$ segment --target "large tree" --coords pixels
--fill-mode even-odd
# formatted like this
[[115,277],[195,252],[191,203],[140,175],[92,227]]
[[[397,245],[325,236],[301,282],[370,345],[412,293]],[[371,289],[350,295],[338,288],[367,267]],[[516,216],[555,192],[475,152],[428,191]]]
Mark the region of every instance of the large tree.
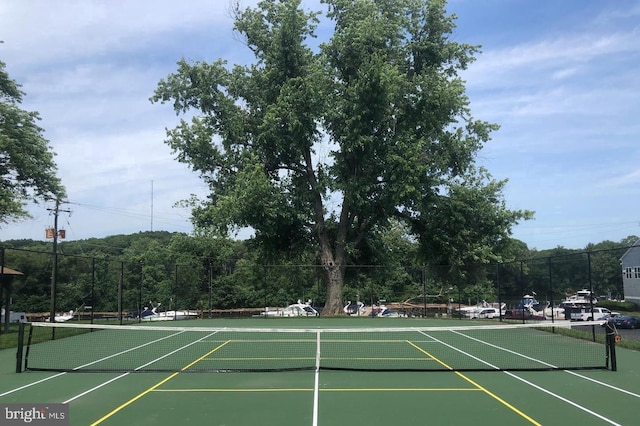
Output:
[[[314,243],[328,283],[324,315],[342,314],[342,291],[345,267],[366,240],[398,220],[405,222],[413,237],[442,253],[424,249],[425,259],[447,257],[450,262],[466,258],[485,263],[493,256],[492,244],[509,235],[511,226],[529,213],[506,210],[501,192],[504,182],[494,182],[488,173],[473,166],[477,153],[497,126],[472,118],[464,85],[458,74],[472,61],[479,48],[451,40],[455,17],[447,15],[444,0],[324,0],[327,21],[334,25],[333,34],[319,45],[314,39],[320,13],[303,11],[298,0],[264,0],[255,8],[234,8],[235,29],[255,57],[253,65],[229,67],[223,59],[212,63],[179,61],[177,72],[160,81],[152,102],[172,102],[176,113],[190,116],[169,132],[167,141],[182,162],[190,164],[210,185],[211,195],[193,208],[196,225],[222,228],[250,226],[254,229],[256,241],[279,246]],[[466,220],[449,220],[452,213],[465,215]],[[479,221],[467,216],[480,208]],[[444,231],[435,225],[449,223]]]
[[43,138],[43,129],[38,126],[39,113],[26,111],[20,107],[24,94],[20,89],[20,85],[10,77],[5,68],[6,64],[0,60],[0,224],[14,221],[30,216],[24,207],[28,200],[37,201],[64,197],[65,191],[57,175],[57,167],[54,161],[54,154],[47,139]]

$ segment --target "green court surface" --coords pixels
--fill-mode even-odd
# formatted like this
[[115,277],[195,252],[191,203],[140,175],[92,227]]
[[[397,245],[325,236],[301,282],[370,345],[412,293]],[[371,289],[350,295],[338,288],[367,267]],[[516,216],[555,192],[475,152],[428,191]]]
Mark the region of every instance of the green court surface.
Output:
[[[603,370],[511,371],[333,371],[319,370],[256,372],[73,372],[30,371],[15,374],[16,350],[0,350],[0,403],[68,403],[71,425],[168,425],[183,424],[229,426],[260,425],[265,426],[416,425],[607,425],[634,425],[639,423],[640,385],[640,352],[617,348],[617,371]],[[461,321],[405,319],[340,319],[293,319],[201,320],[180,322],[179,326],[218,327],[399,327],[454,326],[465,324]],[[220,343],[203,341],[198,356],[191,354],[191,364],[205,363]],[[257,354],[247,357],[267,363],[272,357],[264,357],[251,342],[244,342]],[[97,348],[67,347],[68,358],[75,358],[73,351],[93,352]],[[428,347],[431,352],[438,352],[438,345],[430,342]],[[581,357],[580,352],[563,356]],[[280,346],[287,346],[290,342],[281,340]],[[365,359],[364,354],[356,353],[358,359]],[[437,363],[448,361],[435,357]],[[345,358],[355,355],[346,352]],[[415,336],[416,342],[424,336]]]

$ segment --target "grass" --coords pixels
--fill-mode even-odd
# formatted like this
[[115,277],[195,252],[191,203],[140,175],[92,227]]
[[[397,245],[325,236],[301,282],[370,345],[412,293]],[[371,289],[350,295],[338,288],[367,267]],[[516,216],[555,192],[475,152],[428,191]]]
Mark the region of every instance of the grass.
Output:
[[18,343],[18,324],[9,324],[9,330],[5,331],[3,324],[2,329],[0,336],[0,349],[5,349],[17,347]]
[[[13,323],[9,325],[8,333],[3,327],[0,336],[0,350],[4,349],[17,348],[18,344],[19,328],[19,324]],[[85,333],[91,331],[88,329],[60,328],[55,328],[55,338],[57,339]],[[32,343],[38,343],[51,339],[51,333],[43,332],[41,331],[33,335],[32,339]],[[26,345],[28,337],[28,328],[26,328],[24,339]],[[138,322],[126,321],[122,324],[136,324]],[[89,323],[89,321],[78,321],[77,323]]]
[[[593,341],[594,334],[590,331],[574,329],[573,328],[569,329],[560,327],[554,329],[554,332],[560,334],[580,339],[586,340]],[[616,342],[616,347],[619,347],[633,350],[640,351],[640,341],[633,340],[627,339],[623,339],[617,343]],[[598,331],[595,334],[595,341],[599,343],[605,344],[605,339],[606,337],[604,333]]]

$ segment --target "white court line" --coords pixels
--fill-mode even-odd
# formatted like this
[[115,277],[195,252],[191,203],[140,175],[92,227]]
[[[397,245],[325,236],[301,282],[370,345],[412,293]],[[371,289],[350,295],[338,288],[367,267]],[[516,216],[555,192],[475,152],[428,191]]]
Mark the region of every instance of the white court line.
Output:
[[[451,331],[454,333],[469,339],[502,351],[507,352],[514,355],[536,362],[551,368],[558,368],[558,367],[549,363],[542,361],[521,353],[504,348],[470,336],[464,334],[457,331]],[[478,359],[480,361],[486,364],[491,366],[492,368],[499,369],[499,368]]]
[[[92,362],[73,368],[73,370],[77,370],[94,364],[102,361],[108,359],[133,351],[158,342],[175,336],[184,332],[185,331],[181,331],[155,340],[111,355]],[[51,376],[19,387],[5,392],[0,395],[2,397],[28,388],[42,383],[52,379],[60,377],[68,373],[66,372],[62,372]],[[114,379],[110,379],[107,383],[111,382]],[[98,386],[97,388],[102,386]]]
[[571,374],[575,376],[592,382],[597,384],[611,389],[640,399],[640,394],[637,394],[624,389],[619,388],[601,381],[579,374],[573,371],[567,370],[563,370],[567,373]]
[[[140,366],[135,368],[134,371],[138,371],[145,367],[165,358],[178,352],[190,346],[200,342],[218,332],[214,332],[195,341],[190,343],[151,361]],[[127,372],[110,380],[77,395],[63,402],[65,404],[88,394],[98,389],[123,377],[125,377],[131,373]],[[181,333],[176,333],[173,335],[167,337],[172,337]]]
[[600,419],[609,424],[617,426],[622,426],[621,424],[617,423],[612,420],[582,406],[570,400],[552,392],[540,386],[526,380],[510,372],[506,371],[504,373],[545,393],[577,408]]
[[313,426],[317,426],[318,422],[319,398],[319,382],[320,360],[320,330],[316,334],[316,346],[317,344],[316,353],[316,363],[314,383],[313,409],[313,420],[312,422]]
[[[640,398],[640,394],[637,394],[629,391],[606,383],[575,372],[570,370],[562,370],[567,373],[583,379],[625,394],[638,398]],[[530,357],[523,354],[506,349],[472,337],[461,333],[456,331],[453,331],[457,334],[462,336],[484,344],[525,358],[531,360],[538,362],[542,364],[550,367],[557,368],[557,367],[542,361]]]
[[[76,367],[72,370],[76,370],[110,358],[129,352],[133,350],[138,349],[143,347],[174,336],[181,333],[175,333],[174,335],[166,336],[151,342],[146,343],[141,345],[101,359],[92,362],[87,364]],[[5,392],[0,395],[0,397],[5,396],[18,391],[31,387],[44,382],[67,374],[67,372],[62,372],[51,376],[19,387]]]
[[[612,425],[620,426],[618,423],[595,412],[568,399],[554,393],[540,386],[526,380],[510,372],[506,371],[504,373],[531,386],[560,400],[600,419]],[[554,367],[554,366],[540,360],[537,360],[526,355],[500,347],[464,334],[457,331],[453,331],[454,333],[489,346],[520,356],[527,359],[533,360],[547,366]],[[442,342],[444,345],[461,353],[479,361],[493,368],[498,369],[491,364],[469,354],[457,348]],[[582,378],[589,379],[586,376],[575,374],[577,376]],[[594,380],[593,381],[603,385],[605,384]],[[569,373],[572,373],[568,370],[563,370]]]
[[100,384],[81,393],[67,400],[62,402],[63,404],[67,404],[75,400],[105,386],[117,380],[130,374],[131,373],[124,373],[119,376],[112,378],[107,381]]
[[30,387],[44,382],[57,377],[67,374],[66,372],[63,372],[47,377],[37,381],[19,387],[5,392],[0,394],[0,397],[2,397],[10,394]]

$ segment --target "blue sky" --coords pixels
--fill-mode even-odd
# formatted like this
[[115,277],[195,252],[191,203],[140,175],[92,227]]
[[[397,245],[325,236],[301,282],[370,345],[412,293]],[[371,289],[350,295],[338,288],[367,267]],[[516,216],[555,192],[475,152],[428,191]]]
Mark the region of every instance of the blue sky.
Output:
[[[535,210],[535,220],[516,225],[513,236],[525,242],[531,248],[580,247],[606,240],[618,241],[630,235],[640,235],[640,144],[640,1],[585,0],[451,0],[447,9],[458,17],[455,41],[482,45],[482,52],[464,74],[473,116],[502,126],[478,156],[478,163],[487,167],[496,179],[508,179],[505,195],[508,208]],[[40,112],[45,133],[55,152],[60,176],[68,191],[71,213],[60,214],[60,225],[72,240],[152,230],[190,232],[189,212],[172,206],[191,194],[206,195],[206,188],[188,167],[175,161],[164,141],[166,127],[173,128],[177,119],[169,107],[148,102],[159,80],[175,70],[178,59],[211,61],[223,57],[231,63],[246,63],[252,60],[247,48],[233,36],[228,1],[120,0],[0,1],[0,56],[12,78],[21,83],[26,94],[22,107]],[[50,205],[29,206],[33,219],[0,227],[0,240],[23,238],[44,239],[45,229],[53,224]],[[319,9],[319,1],[304,0],[305,9]]]

